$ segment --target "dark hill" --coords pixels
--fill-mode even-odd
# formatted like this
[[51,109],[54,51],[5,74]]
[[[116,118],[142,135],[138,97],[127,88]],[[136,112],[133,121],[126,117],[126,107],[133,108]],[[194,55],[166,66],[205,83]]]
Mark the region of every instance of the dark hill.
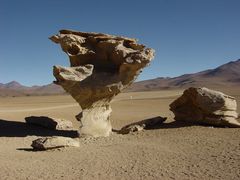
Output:
[[[240,87],[240,58],[236,61],[232,61],[216,68],[203,71],[197,73],[189,74],[185,74],[177,77],[171,78],[165,78],[161,77],[154,79],[147,80],[134,83],[134,84],[124,91],[130,92],[128,91],[148,91],[168,89],[184,89],[193,86],[193,87],[204,86],[210,88],[214,88],[216,89],[224,87],[231,88],[236,87]],[[13,96],[36,95],[42,95],[63,94],[64,90],[59,86],[52,83],[47,85],[42,86],[38,86],[26,87],[15,81],[13,81],[6,84],[0,83],[0,96]]]

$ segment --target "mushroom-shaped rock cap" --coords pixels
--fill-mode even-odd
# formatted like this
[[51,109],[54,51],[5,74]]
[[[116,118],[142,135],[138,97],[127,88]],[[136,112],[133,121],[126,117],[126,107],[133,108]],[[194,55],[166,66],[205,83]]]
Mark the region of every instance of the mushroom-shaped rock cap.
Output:
[[70,67],[54,66],[53,73],[56,79],[55,83],[60,85],[79,103],[83,110],[76,118],[82,122],[81,132],[95,136],[107,136],[111,131],[111,126],[109,120],[111,109],[109,104],[113,97],[120,93],[125,88],[129,86],[137,77],[141,71],[141,69],[148,65],[154,56],[154,50],[137,43],[136,39],[110,35],[101,33],[94,33],[78,32],[70,30],[61,30],[59,34],[49,37],[54,42],[60,44],[63,51],[69,56],[70,62]]

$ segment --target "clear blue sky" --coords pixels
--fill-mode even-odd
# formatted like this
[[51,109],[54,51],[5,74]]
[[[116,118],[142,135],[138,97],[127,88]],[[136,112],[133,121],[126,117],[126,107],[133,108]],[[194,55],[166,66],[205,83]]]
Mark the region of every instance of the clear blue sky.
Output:
[[25,85],[40,85],[49,83],[54,80],[52,73],[52,66],[56,64],[61,65],[68,65],[68,58],[61,50],[59,46],[51,42],[48,37],[57,33],[61,29],[70,29],[82,31],[100,32],[136,38],[142,43],[156,50],[156,55],[154,60],[149,67],[145,69],[138,80],[169,76],[171,77],[217,67],[217,66],[232,60],[240,59],[240,0],[117,0],[23,0],[0,0],[0,82],[4,83],[15,80]]

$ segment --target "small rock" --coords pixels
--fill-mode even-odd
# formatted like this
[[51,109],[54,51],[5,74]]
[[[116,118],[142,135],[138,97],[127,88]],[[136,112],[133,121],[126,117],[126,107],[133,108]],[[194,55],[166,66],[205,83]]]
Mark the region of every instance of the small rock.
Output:
[[73,125],[71,121],[65,120],[54,118],[52,118],[44,116],[30,116],[25,118],[26,123],[40,126],[46,128],[54,130],[71,130],[73,129]]
[[33,141],[31,145],[32,146],[34,150],[45,150],[58,148],[69,147],[78,147],[80,146],[79,141],[75,140],[71,138],[63,137],[45,137],[43,138],[39,138]]
[[157,117],[146,119],[142,121],[138,122],[141,124],[141,123],[145,125],[145,129],[152,129],[156,128],[160,125],[167,120],[167,117],[165,117],[157,116]]
[[121,134],[127,134],[138,131],[142,131],[144,129],[153,129],[157,127],[161,124],[167,119],[166,117],[162,117],[158,116],[159,117],[155,117],[153,118],[147,119],[137,122],[131,124],[123,127],[119,132]]
[[132,125],[125,127],[120,130],[120,134],[127,134],[138,131],[142,131],[144,129],[144,125],[139,125],[135,124],[137,125]]

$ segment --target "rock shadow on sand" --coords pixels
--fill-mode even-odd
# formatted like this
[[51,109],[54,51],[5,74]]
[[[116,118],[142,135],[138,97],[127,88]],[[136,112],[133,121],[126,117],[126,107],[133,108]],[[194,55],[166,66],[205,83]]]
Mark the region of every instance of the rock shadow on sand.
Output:
[[148,130],[163,129],[167,129],[180,128],[184,127],[195,126],[194,124],[186,122],[175,121],[166,123],[167,117],[164,117],[158,116],[156,117],[150,118],[135,122],[127,125],[123,127],[119,130],[113,129],[113,132],[115,132],[119,134],[128,134],[132,132],[144,130]]
[[161,124],[158,124],[158,125],[147,128],[145,129],[147,130],[162,129],[168,129],[181,128],[193,126],[198,126],[195,124],[186,122],[176,121],[172,121],[172,122],[165,123],[167,122],[165,122]]
[[0,137],[17,137],[36,136],[44,136],[42,137],[49,136],[58,136],[69,137],[74,138],[79,136],[77,131],[75,130],[51,130],[43,128],[42,127],[29,125],[24,122],[14,121],[12,121],[0,119]]
[[165,122],[167,118],[168,117],[164,117],[159,116],[151,118],[150,118],[135,122],[127,125],[123,127],[119,130],[115,129],[112,131],[118,134],[128,134],[137,131],[148,130],[167,129],[172,129],[189,127],[196,126],[216,128],[225,128],[225,127],[218,125],[220,126],[215,125],[215,126],[210,125],[212,124],[200,123],[202,122],[197,123],[194,123],[186,121],[179,121]]

